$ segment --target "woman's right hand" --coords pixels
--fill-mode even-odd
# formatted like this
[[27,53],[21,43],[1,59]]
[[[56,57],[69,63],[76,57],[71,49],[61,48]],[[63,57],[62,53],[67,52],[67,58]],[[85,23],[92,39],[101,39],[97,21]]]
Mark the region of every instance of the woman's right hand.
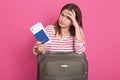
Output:
[[44,45],[37,41],[36,44],[37,48],[35,50],[36,53],[39,54],[44,54],[45,52],[45,45]]

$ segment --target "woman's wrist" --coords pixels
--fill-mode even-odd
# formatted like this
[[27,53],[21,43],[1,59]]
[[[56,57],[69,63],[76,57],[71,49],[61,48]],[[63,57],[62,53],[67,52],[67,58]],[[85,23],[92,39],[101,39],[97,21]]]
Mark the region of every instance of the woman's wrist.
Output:
[[77,29],[80,27],[78,23],[76,22],[73,23],[73,24],[76,30]]

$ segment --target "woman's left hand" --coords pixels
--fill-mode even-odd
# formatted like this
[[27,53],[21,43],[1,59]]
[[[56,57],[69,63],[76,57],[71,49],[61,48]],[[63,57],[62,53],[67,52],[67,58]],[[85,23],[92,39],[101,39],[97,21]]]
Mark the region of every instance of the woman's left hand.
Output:
[[73,9],[71,12],[70,10],[68,16],[71,18],[72,22],[72,23],[75,27],[77,25],[78,27],[78,23],[76,19],[76,15]]

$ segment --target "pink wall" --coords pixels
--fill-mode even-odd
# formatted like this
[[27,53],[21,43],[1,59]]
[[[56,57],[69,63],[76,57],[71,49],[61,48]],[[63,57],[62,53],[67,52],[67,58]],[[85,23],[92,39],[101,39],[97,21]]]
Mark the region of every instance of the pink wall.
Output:
[[[0,80],[36,80],[37,70],[37,58],[32,52],[33,45],[34,45],[36,40],[35,39],[32,35],[33,34],[29,31],[29,27],[39,21],[41,21],[44,25],[45,26],[49,24],[53,24],[56,20],[58,16],[59,11],[64,4],[72,1],[72,0],[1,0],[0,3],[0,56]],[[119,63],[120,57],[120,30],[119,32],[120,26],[120,14],[119,5],[120,1],[118,0],[73,0],[74,4],[75,3],[79,5],[80,6],[83,13],[83,18],[84,30],[86,42],[87,50],[86,49],[87,58],[89,62],[89,80],[120,80],[120,75],[119,77],[120,71],[120,61]]]

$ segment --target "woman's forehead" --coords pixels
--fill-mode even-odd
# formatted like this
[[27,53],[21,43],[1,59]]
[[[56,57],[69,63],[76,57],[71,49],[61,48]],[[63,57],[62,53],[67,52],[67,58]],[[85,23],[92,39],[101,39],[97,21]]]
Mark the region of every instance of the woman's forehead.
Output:
[[71,12],[71,11],[67,9],[65,9],[61,12],[63,13],[72,15],[70,14]]

